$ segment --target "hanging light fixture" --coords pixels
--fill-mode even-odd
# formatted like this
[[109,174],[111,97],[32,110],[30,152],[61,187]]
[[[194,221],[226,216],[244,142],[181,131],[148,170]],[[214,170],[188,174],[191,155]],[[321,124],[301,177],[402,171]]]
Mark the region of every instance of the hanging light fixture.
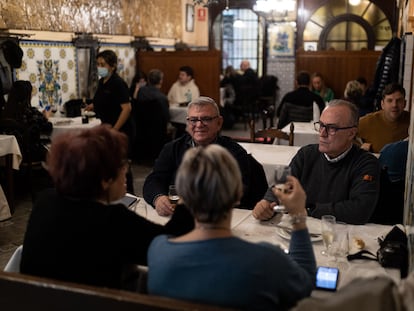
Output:
[[350,0],[348,1],[350,5],[355,6],[357,6],[361,4],[361,0]]
[[220,1],[218,0],[193,0],[193,4],[196,5],[201,5],[205,7],[207,7],[212,4],[216,4]]
[[255,6],[254,4],[253,10],[258,12],[269,13],[273,11],[276,12],[281,12],[294,11],[296,6],[296,1],[294,0],[257,0]]
[[[211,5],[212,4],[217,4],[221,1],[219,0],[193,0],[193,5],[201,5],[205,7],[207,7]],[[225,9],[228,10],[229,8],[229,0],[225,0]]]

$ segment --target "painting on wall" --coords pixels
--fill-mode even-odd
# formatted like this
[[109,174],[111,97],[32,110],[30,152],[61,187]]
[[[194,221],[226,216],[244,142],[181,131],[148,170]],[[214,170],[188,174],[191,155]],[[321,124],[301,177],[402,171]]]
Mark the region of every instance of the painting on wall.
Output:
[[75,48],[72,43],[35,41],[21,41],[20,46],[24,53],[22,65],[19,69],[16,69],[16,80],[26,80],[30,81],[33,87],[32,102],[32,106],[42,109],[49,108],[53,111],[65,112],[63,106],[66,101],[77,97],[77,72]]
[[268,53],[269,57],[288,57],[293,58],[295,54],[295,26],[289,22],[284,23],[273,23],[268,26]]

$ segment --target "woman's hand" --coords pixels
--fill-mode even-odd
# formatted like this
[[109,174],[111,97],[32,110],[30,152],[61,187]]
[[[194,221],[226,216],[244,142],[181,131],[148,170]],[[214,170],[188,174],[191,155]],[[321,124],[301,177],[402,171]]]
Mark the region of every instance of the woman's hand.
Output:
[[292,223],[293,229],[301,229],[306,228],[306,219],[307,213],[305,205],[306,205],[306,194],[298,179],[292,176],[287,176],[287,190],[283,191],[275,187],[273,188],[273,192],[279,200],[280,204],[284,205],[287,211],[290,215],[295,221]]

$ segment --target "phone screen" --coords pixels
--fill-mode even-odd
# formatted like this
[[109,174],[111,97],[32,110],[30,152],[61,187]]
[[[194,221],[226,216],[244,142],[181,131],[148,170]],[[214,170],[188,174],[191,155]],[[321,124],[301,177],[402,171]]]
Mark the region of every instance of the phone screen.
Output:
[[338,268],[328,267],[318,267],[316,277],[316,288],[325,290],[334,291],[336,291],[339,274],[339,270]]

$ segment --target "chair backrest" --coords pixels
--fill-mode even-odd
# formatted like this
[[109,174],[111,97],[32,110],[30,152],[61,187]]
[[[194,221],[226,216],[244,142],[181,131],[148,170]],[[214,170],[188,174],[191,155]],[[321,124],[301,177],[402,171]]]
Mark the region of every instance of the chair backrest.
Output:
[[151,310],[229,310],[229,309],[195,303],[162,297],[118,290],[89,286],[37,277],[21,274],[0,271],[0,282],[1,304],[2,310],[57,310],[62,311],[83,309],[84,310],[99,310],[101,311],[112,310],[122,311]]
[[293,121],[291,124],[289,129],[289,133],[286,133],[279,129],[275,128],[261,129],[256,131],[255,128],[254,120],[253,119],[250,123],[250,142],[259,142],[271,144],[273,143],[275,139],[281,139],[286,140],[289,142],[289,146],[293,146],[294,144],[294,126]]
[[314,119],[314,111],[313,104],[310,106],[303,106],[297,105],[289,102],[285,102],[281,108],[278,124],[278,128],[282,128],[291,122],[309,122]]
[[403,224],[404,204],[405,181],[403,180],[392,182],[388,176],[387,167],[381,168],[380,181],[380,185],[379,196],[377,204],[373,213],[369,221],[370,223],[374,223],[388,225]]

